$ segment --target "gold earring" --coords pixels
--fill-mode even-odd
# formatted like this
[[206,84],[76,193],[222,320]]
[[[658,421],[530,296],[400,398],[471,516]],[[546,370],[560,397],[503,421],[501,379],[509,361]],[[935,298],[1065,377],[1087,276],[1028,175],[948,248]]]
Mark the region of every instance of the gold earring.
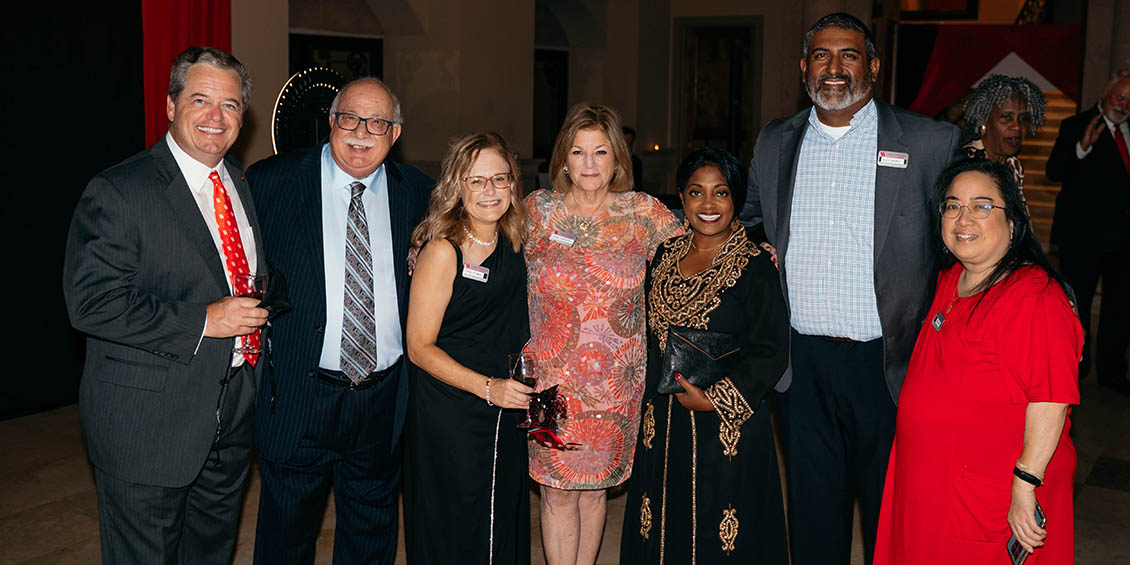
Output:
[[986,131],[986,127],[983,123],[980,127],[980,135],[983,137]]
[[564,167],[563,169],[563,173],[567,175],[568,175],[569,171],[567,167]]

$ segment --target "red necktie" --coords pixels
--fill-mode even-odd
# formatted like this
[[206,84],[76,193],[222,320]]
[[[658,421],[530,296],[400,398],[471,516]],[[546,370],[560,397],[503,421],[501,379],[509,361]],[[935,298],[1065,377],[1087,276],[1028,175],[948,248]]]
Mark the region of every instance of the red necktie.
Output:
[[[238,226],[232,210],[231,201],[217,172],[213,171],[208,175],[214,186],[214,203],[215,215],[220,237],[223,244],[225,263],[232,278],[233,289],[236,296],[246,296],[250,294],[250,282],[244,277],[236,277],[242,274],[249,274],[249,268],[243,248]],[[257,329],[254,333],[242,337],[243,346],[258,350],[260,344],[260,333]],[[245,359],[254,367],[259,355],[257,353],[244,353]]]
[[1130,174],[1130,155],[1125,138],[1121,130],[1121,125],[1115,127],[1113,132],[1115,140],[1125,167]]

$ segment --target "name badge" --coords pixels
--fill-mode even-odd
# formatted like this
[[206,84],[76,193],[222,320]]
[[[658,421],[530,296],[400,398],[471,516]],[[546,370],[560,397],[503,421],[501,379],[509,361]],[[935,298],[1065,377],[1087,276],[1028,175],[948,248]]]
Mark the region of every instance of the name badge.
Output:
[[480,265],[476,265],[464,262],[462,272],[462,277],[484,283],[489,279],[489,269]]
[[878,153],[877,165],[881,166],[906,169],[908,162],[910,156],[906,153],[881,150]]
[[549,240],[568,247],[572,247],[578,237],[571,233],[555,229],[550,232]]

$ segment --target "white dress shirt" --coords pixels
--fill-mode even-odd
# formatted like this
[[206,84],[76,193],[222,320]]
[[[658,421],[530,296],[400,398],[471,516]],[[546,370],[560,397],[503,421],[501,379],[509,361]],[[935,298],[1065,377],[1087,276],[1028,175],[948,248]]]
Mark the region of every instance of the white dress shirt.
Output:
[[[216,168],[211,168],[188,155],[177,143],[171,135],[167,132],[166,141],[209,230],[222,264],[229,290],[234,294],[231,273],[228,268],[215,215],[214,198],[214,186],[209,176],[214,170],[218,173],[230,200],[248,265],[253,269],[257,264],[257,254],[254,235],[239,195],[223,161]],[[244,361],[242,354],[233,352],[233,367],[240,366]],[[236,348],[241,344],[241,337],[234,337]]]
[[358,179],[341,170],[332,156],[328,143],[323,148],[321,158],[321,190],[326,308],[326,326],[319,366],[324,369],[340,371],[344,297],[345,248],[349,206],[352,196],[350,185],[356,181],[362,182],[366,187],[361,197],[367,222],[373,266],[373,285],[376,352],[376,371],[383,370],[393,364],[403,353],[403,345],[397,297],[386,170],[383,164],[366,178]]

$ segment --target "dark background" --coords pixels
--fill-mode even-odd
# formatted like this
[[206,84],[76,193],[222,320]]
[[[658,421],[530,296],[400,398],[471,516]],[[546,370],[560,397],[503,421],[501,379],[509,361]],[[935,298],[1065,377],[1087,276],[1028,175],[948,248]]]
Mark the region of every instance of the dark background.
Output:
[[61,279],[66,236],[73,210],[87,182],[97,173],[143,149],[142,33],[140,3],[105,2],[40,8],[6,8],[8,23],[0,33],[0,68],[4,69],[5,83],[0,90],[0,135],[4,149],[3,234],[5,294],[2,315],[5,332],[5,369],[0,388],[0,420],[76,401],[82,365],[83,337],[71,328],[65,310]]

